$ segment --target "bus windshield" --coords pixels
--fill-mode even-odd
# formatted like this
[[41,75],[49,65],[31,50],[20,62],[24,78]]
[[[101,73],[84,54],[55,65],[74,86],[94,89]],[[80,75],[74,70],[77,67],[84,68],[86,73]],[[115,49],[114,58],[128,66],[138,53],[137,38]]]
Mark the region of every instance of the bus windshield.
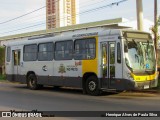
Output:
[[156,63],[155,53],[153,41],[149,40],[144,40],[143,38],[143,40],[132,38],[127,38],[125,41],[124,49],[125,51],[125,60],[127,67],[133,71],[138,72],[147,72],[145,71],[149,72],[153,72],[155,71]]

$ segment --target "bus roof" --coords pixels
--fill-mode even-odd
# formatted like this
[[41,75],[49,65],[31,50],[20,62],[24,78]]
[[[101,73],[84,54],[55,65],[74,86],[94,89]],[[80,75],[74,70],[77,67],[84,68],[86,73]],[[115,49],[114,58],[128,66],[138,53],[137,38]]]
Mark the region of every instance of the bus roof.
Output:
[[124,19],[122,18],[116,18],[118,19],[113,19],[100,21],[87,23],[80,24],[69,26],[57,28],[49,30],[43,30],[32,32],[25,33],[13,35],[8,36],[0,37],[0,41],[11,40],[20,38],[31,37],[35,36],[48,35],[56,33],[59,33],[64,32],[77,30],[89,28],[101,27],[116,28],[129,28],[131,27],[121,26],[118,24],[124,22]]

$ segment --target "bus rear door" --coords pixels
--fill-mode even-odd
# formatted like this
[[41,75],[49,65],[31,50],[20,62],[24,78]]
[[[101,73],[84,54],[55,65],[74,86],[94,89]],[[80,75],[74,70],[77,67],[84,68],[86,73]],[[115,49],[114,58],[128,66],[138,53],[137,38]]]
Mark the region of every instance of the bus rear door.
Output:
[[12,77],[13,81],[20,81],[21,67],[21,50],[19,49],[12,49],[12,69],[13,79]]

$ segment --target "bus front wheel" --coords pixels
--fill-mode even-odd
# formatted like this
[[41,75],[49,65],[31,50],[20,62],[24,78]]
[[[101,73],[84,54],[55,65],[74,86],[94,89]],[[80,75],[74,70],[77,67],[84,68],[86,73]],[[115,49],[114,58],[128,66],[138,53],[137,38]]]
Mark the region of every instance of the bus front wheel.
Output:
[[27,78],[27,85],[31,90],[35,90],[38,89],[37,80],[37,78],[35,74],[29,74]]
[[100,91],[98,85],[98,81],[96,77],[95,76],[91,76],[87,78],[89,79],[86,80],[86,90],[87,94],[96,96],[100,94]]

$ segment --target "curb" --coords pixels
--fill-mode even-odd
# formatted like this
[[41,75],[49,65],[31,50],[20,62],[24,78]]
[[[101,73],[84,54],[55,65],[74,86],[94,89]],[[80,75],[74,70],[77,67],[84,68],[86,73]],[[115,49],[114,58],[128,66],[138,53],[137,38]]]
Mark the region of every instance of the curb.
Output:
[[[143,93],[143,92],[126,92],[126,93],[121,93],[116,96],[126,96],[126,97],[154,97],[158,95],[154,93]],[[159,94],[158,94],[159,95]]]
[[132,92],[143,93],[147,93],[156,94],[160,94],[160,90],[159,87],[156,91],[156,89],[144,90],[136,90]]
[[119,97],[126,97],[124,98],[130,97],[135,98],[133,97],[137,98],[135,97],[147,98],[156,97],[160,97],[160,91],[158,90],[159,91],[155,90],[146,90],[148,91],[144,90],[146,91],[127,91],[120,93],[119,93],[115,95],[112,96]]

